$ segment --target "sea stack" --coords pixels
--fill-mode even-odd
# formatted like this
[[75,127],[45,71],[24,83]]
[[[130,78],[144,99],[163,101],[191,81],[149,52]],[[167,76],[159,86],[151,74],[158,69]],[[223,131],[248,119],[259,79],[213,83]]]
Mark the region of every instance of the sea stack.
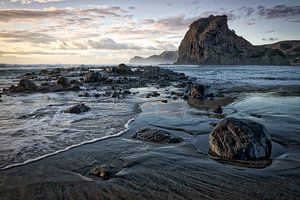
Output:
[[207,18],[202,18],[193,22],[181,43],[179,47],[179,56],[176,64],[196,64],[219,65],[291,65],[281,50],[276,49],[272,49],[261,46],[255,46],[253,45],[242,37],[236,35],[234,31],[228,28],[227,20],[227,16],[224,15],[220,16],[214,16],[212,15]]

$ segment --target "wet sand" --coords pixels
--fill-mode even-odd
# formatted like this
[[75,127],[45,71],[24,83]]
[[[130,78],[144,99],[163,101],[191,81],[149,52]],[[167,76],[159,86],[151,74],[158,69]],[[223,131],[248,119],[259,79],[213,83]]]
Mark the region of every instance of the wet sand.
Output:
[[[167,104],[156,101],[149,102],[141,105],[142,113],[129,125],[130,129],[121,136],[107,139],[77,147],[72,149],[29,164],[0,171],[0,200],[13,199],[165,199],[297,199],[300,195],[300,173],[299,144],[288,148],[275,143],[271,164],[263,168],[251,168],[215,161],[208,153],[208,144],[207,137],[212,127],[208,124],[218,119],[205,117],[197,117],[190,113],[197,112],[196,108],[189,107],[185,101],[171,101]],[[132,139],[132,136],[138,128],[145,128],[164,127],[171,133],[185,140],[179,144],[167,145]],[[89,174],[94,167],[103,164],[112,165],[117,173],[108,181]],[[171,129],[167,127],[179,127],[180,129]]]

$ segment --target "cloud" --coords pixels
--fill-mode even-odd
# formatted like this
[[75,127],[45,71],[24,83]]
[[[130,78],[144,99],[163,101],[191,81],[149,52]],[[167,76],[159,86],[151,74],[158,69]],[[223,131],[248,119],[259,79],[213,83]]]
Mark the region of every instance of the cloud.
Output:
[[270,41],[271,42],[278,41],[280,39],[271,37],[269,38],[262,38],[263,41]]
[[93,40],[89,40],[88,42],[89,46],[93,48],[93,49],[102,50],[140,50],[144,49],[153,50],[152,47],[144,47],[137,45],[130,44],[124,43],[120,43],[116,42],[112,39],[108,38],[105,38],[97,41]]
[[41,43],[46,44],[57,41],[58,40],[54,37],[44,33],[30,31],[26,30],[21,30],[23,31],[1,31],[0,34],[0,38],[7,42],[16,43],[30,42],[33,43]]
[[277,5],[271,8],[267,8],[264,6],[259,6],[257,9],[257,13],[258,15],[267,19],[285,18],[286,19],[291,21],[295,21],[294,20],[299,22],[300,14],[300,6],[291,6],[283,4],[281,5]]
[[56,2],[65,1],[63,0],[10,0],[10,2],[19,3],[26,4],[35,3],[33,2],[38,3],[43,3]]
[[91,8],[80,9],[78,8],[65,8],[63,9],[53,8],[41,10],[29,9],[1,9],[0,12],[0,21],[5,22],[13,21],[17,20],[22,21],[30,19],[50,19],[54,17],[62,18],[65,17],[77,17],[79,16],[87,18],[87,16],[99,17],[110,16],[117,17],[121,17],[121,14],[128,12],[124,10],[119,7],[115,7],[101,6],[103,7]]
[[16,52],[12,51],[0,51],[0,55],[73,55],[77,53],[63,52],[54,52],[38,51],[14,51]]
[[131,10],[135,10],[137,8],[134,6],[129,6],[128,9]]

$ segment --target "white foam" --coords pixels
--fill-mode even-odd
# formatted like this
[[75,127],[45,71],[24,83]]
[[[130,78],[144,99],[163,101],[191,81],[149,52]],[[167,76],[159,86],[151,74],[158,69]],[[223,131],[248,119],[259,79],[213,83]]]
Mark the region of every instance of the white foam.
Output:
[[93,143],[95,142],[109,138],[117,137],[121,135],[127,131],[129,130],[129,124],[135,120],[135,118],[131,118],[125,125],[125,129],[121,131],[116,134],[102,137],[100,138],[96,138],[92,140],[86,141],[78,144],[72,145],[63,149],[41,156],[39,156],[39,157],[27,160],[25,162],[21,163],[17,163],[6,166],[4,168],[0,168],[0,170],[3,170],[15,167],[20,166],[33,162],[43,159],[50,156],[55,155],[59,153],[64,152],[73,148],[87,144]]

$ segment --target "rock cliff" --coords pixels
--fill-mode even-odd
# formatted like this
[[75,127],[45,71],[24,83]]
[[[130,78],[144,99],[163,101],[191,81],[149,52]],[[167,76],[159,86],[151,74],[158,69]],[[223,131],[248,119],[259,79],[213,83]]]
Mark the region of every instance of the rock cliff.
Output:
[[282,51],[289,61],[291,65],[300,65],[300,41],[298,40],[289,40],[287,41],[282,41],[272,44],[263,45],[263,47],[274,49],[278,49]]
[[288,65],[290,64],[283,52],[277,49],[268,48],[264,46],[255,46],[253,45],[242,37],[236,35],[234,31],[228,28],[227,20],[227,16],[223,15],[224,16],[211,16],[207,18],[202,18],[192,23],[189,29],[179,47],[179,57],[175,64],[186,64],[229,65],[237,65],[241,64],[246,65]]

